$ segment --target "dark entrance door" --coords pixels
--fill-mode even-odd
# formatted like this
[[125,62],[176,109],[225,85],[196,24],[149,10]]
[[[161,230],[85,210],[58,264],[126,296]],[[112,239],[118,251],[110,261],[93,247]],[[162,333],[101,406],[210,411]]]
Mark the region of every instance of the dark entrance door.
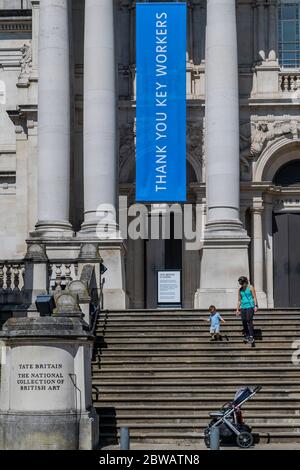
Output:
[[174,215],[171,213],[170,220],[170,240],[154,240],[150,239],[146,241],[146,258],[145,262],[146,270],[146,290],[146,308],[150,309],[158,307],[157,300],[157,270],[182,270],[182,239],[175,239],[174,234]]
[[273,219],[274,273],[274,299],[275,307],[300,307],[300,214],[294,213],[279,213],[274,215]]

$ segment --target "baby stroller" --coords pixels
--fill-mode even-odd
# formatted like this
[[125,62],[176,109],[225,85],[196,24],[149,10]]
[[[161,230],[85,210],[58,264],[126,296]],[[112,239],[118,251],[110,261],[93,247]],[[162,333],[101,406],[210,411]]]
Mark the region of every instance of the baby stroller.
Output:
[[260,386],[256,386],[255,388],[247,387],[238,390],[233,401],[224,404],[220,411],[216,412],[210,413],[210,417],[213,418],[209,425],[204,432],[204,440],[207,447],[210,448],[210,435],[212,428],[219,427],[220,435],[220,444],[227,444],[235,442],[241,448],[250,448],[253,444],[255,440],[255,437],[252,433],[252,428],[245,423],[242,416],[241,407],[257,393],[263,388]]

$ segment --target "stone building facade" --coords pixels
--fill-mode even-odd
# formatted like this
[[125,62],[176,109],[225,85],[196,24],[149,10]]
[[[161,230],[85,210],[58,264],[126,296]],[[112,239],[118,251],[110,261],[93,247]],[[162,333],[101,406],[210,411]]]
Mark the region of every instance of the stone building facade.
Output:
[[[117,204],[118,195],[127,196],[129,205],[134,203],[135,175],[135,99],[136,81],[135,58],[135,0],[0,0],[0,290],[21,286],[24,275],[23,261],[28,250],[40,246],[50,262],[48,288],[78,277],[78,262],[83,245],[97,243],[107,269],[104,300],[107,308],[156,308],[156,273],[158,269],[182,269],[183,308],[206,307],[213,301],[223,307],[234,307],[237,275],[248,274],[255,285],[261,307],[299,307],[300,251],[297,241],[300,213],[300,0],[188,0],[188,29],[186,63],[187,85],[187,148],[188,202],[197,205],[201,245],[198,250],[188,251],[183,240],[126,240],[117,229],[118,221],[109,207]],[[164,208],[151,206],[151,212],[164,214]],[[97,237],[96,226],[101,227]]]

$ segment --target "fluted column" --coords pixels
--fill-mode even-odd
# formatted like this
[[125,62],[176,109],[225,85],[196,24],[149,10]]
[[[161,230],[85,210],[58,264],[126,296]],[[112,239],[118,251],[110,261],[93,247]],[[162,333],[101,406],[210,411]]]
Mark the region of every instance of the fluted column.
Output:
[[239,148],[239,102],[238,79],[237,40],[235,0],[208,0],[207,5],[206,65],[206,155],[207,165],[206,169],[208,216],[208,227],[214,228],[218,225],[229,223],[232,227],[236,226],[242,228],[239,219],[239,187],[240,175]]
[[55,235],[72,235],[72,230],[69,221],[69,191],[70,169],[70,102],[69,61],[69,34],[68,11],[68,0],[41,0],[40,5],[39,42],[39,95],[38,99],[39,107],[38,138],[38,222],[35,230],[40,234],[47,236]]
[[114,231],[116,227],[115,215],[113,209],[116,205],[116,143],[117,139],[116,118],[116,76],[114,26],[114,3],[110,0],[86,0],[85,5],[84,84],[84,192],[85,216],[81,233],[85,235],[89,233],[99,235]]

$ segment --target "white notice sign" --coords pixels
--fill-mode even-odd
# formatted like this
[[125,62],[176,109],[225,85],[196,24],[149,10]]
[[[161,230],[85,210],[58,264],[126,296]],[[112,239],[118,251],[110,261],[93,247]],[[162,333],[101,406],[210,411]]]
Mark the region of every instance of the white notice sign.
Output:
[[176,304],[181,305],[181,271],[158,271],[158,304]]

